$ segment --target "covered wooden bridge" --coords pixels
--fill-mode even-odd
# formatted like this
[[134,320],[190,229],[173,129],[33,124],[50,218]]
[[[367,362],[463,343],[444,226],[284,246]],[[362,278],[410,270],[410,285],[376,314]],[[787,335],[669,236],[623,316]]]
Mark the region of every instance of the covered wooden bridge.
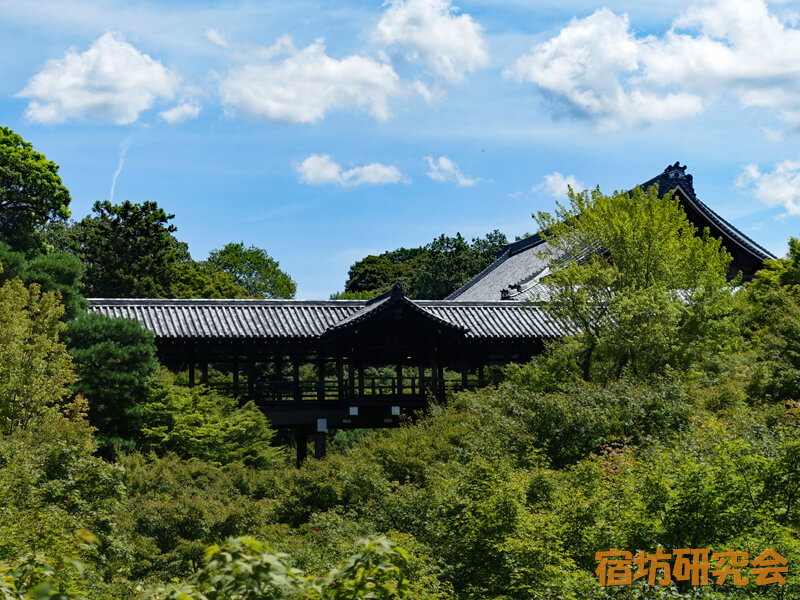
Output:
[[465,302],[409,300],[397,285],[392,290],[369,301],[92,299],[90,310],[107,316],[135,319],[154,334],[161,364],[176,370],[188,369],[190,384],[202,383],[244,399],[253,399],[276,428],[293,428],[297,439],[298,461],[303,460],[308,436],[314,435],[316,457],[324,456],[327,429],[391,427],[398,424],[400,416],[424,408],[432,398],[442,402],[448,389],[476,387],[487,383],[487,367],[530,359],[541,351],[543,340],[564,335],[563,325],[550,318],[540,306],[506,302]]

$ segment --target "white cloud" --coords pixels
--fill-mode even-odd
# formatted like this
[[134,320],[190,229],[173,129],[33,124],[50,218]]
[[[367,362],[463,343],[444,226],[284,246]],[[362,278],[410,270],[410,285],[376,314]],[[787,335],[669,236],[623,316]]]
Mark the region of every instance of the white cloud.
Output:
[[624,85],[620,74],[634,74],[639,70],[642,44],[630,31],[627,15],[618,16],[604,7],[583,20],[575,19],[555,37],[534,47],[530,53],[519,58],[513,66],[504,72],[504,76],[536,83],[542,91],[563,102],[567,109],[575,115],[595,120],[601,128],[612,128],[656,120],[692,116],[702,110],[702,100],[698,97],[683,93],[670,93],[660,96],[648,90]]
[[800,161],[786,160],[776,165],[771,172],[762,173],[756,164],[749,164],[743,167],[741,172],[735,183],[740,189],[752,193],[761,202],[772,207],[781,206],[785,208],[786,212],[783,216],[795,216],[800,215]]
[[784,141],[785,132],[781,130],[771,129],[773,128],[763,127],[762,132],[767,140],[774,143],[778,143]]
[[159,116],[167,122],[171,124],[177,124],[190,119],[198,117],[201,111],[201,108],[199,104],[193,101],[188,101],[177,105],[167,110],[160,112]]
[[480,181],[480,179],[469,177],[462,173],[457,164],[445,156],[441,156],[437,159],[427,156],[425,159],[429,165],[430,171],[426,174],[431,178],[440,182],[453,182],[462,187],[471,187]]
[[97,39],[87,51],[80,53],[70,48],[63,58],[48,60],[40,71],[30,79],[24,89],[16,95],[30,100],[25,112],[26,118],[34,122],[47,124],[60,123],[79,118],[90,117],[118,124],[130,124],[137,120],[141,112],[152,107],[158,98],[172,99],[181,79],[160,62],[141,52],[125,41],[119,33],[109,32]]
[[467,14],[456,15],[457,8],[452,6],[450,0],[390,0],[387,8],[372,34],[375,42],[386,45],[398,44],[405,49],[409,60],[419,60],[425,63],[438,75],[452,82],[461,82],[466,72],[471,72],[488,64],[489,56],[481,27]]
[[565,176],[558,171],[554,171],[553,173],[545,175],[542,182],[532,188],[532,192],[542,192],[554,198],[562,199],[567,197],[569,186],[576,193],[585,189],[585,186],[572,175]]
[[226,48],[230,45],[224,35],[217,30],[213,28],[208,28],[204,33],[204,35],[208,40],[214,44],[224,48]]
[[365,184],[379,185],[384,184],[411,183],[396,167],[377,163],[371,163],[366,165],[345,170],[328,155],[324,154],[313,154],[308,157],[296,168],[301,182],[313,185],[321,185],[332,184],[344,187],[352,187]]
[[711,101],[720,96],[735,95],[743,107],[761,107],[769,109],[788,124],[800,127],[800,61],[794,60],[800,53],[800,31],[770,12],[765,0],[700,0],[673,22],[673,27],[663,36],[635,37],[626,15],[619,16],[605,7],[583,19],[574,19],[556,36],[534,47],[505,72],[505,76],[534,83],[546,94],[562,103],[572,113],[595,120],[601,127],[611,128],[696,115]]
[[390,65],[357,55],[352,55],[339,60],[327,55],[321,39],[302,49],[296,49],[288,36],[283,36],[273,46],[252,54],[250,62],[230,72],[220,83],[221,98],[229,111],[297,123],[311,123],[321,120],[331,109],[357,107],[379,120],[387,120],[390,115],[388,99],[405,92],[399,77]]

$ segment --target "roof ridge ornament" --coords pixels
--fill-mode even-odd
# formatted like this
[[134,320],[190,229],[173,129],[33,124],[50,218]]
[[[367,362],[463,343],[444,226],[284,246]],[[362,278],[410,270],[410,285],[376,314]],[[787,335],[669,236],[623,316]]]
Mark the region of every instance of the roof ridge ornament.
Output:
[[664,170],[664,174],[671,180],[680,180],[685,183],[686,187],[688,187],[687,191],[689,191],[695,196],[695,192],[693,186],[693,176],[690,174],[686,174],[687,166],[680,164],[680,161],[676,161],[673,165],[668,165]]

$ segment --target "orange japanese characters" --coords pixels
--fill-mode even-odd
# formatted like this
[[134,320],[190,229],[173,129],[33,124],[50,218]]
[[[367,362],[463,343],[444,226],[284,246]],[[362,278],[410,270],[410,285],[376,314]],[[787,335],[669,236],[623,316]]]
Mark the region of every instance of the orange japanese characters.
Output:
[[[605,552],[597,552],[595,556],[598,565],[595,571],[601,586],[611,586],[630,585],[635,581],[646,578],[648,585],[668,586],[672,581],[687,582],[693,586],[709,586],[709,578],[713,577],[713,583],[721,585],[729,582],[736,586],[747,586],[754,577],[754,585],[786,584],[784,575],[788,573],[788,561],[772,549],[766,549],[750,562],[748,553],[729,549],[725,551],[711,553],[710,549],[673,549],[670,553],[660,548],[651,553],[639,552],[634,557],[632,553],[613,548]],[[749,577],[741,570],[750,566]]]

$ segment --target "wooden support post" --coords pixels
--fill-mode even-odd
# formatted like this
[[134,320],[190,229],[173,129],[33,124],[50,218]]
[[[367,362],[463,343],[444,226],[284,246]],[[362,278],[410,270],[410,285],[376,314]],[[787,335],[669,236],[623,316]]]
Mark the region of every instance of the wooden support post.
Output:
[[437,396],[440,402],[444,403],[445,399],[445,386],[444,371],[443,367],[440,363],[437,368],[437,372],[438,386]]
[[208,385],[209,380],[208,369],[208,360],[204,359],[202,363],[202,381],[203,385]]
[[355,367],[352,355],[348,359],[348,397],[355,397]]
[[300,364],[301,358],[298,354],[293,357],[293,363],[292,367],[293,375],[293,393],[295,401],[302,401],[302,392],[300,386]]
[[344,368],[343,359],[340,355],[336,359],[337,385],[337,396],[340,401],[345,400],[344,377]]
[[296,464],[298,469],[306,459],[308,454],[307,441],[307,432],[303,429],[296,429],[294,433],[296,449]]
[[436,398],[439,399],[439,383],[438,376],[439,378],[438,358],[434,358],[432,363],[431,370],[431,380],[432,388],[431,390]]
[[425,375],[425,367],[421,363],[418,367],[419,391],[420,395],[424,395],[425,391],[425,385],[424,381]]
[[359,365],[357,371],[358,369],[358,383],[359,389],[358,393],[359,397],[364,398],[364,370],[363,365]]
[[481,363],[478,368],[478,372],[479,386],[483,386],[485,382],[485,376],[484,365],[485,364]]
[[254,360],[251,355],[248,359],[247,369],[248,389],[248,394],[251,399],[255,399],[255,364]]
[[326,432],[316,432],[314,435],[314,453],[315,459],[320,460],[326,458]]
[[462,388],[467,390],[468,386],[468,380],[469,370],[468,365],[465,360],[462,365],[461,373],[462,377]]
[[192,360],[189,364],[189,385],[190,387],[194,387],[195,383],[195,364]]
[[398,363],[396,366],[397,389],[396,394],[399,395],[403,395],[403,382],[402,375],[403,371],[402,370],[402,364]]
[[323,355],[319,355],[317,359],[317,373],[318,377],[317,386],[317,401],[325,401],[325,359]]
[[238,355],[234,355],[232,360],[233,382],[233,396],[238,398],[239,394],[239,359]]
[[282,401],[283,371],[283,355],[278,355],[275,359],[275,381],[274,385],[275,389],[274,394],[277,401]]

